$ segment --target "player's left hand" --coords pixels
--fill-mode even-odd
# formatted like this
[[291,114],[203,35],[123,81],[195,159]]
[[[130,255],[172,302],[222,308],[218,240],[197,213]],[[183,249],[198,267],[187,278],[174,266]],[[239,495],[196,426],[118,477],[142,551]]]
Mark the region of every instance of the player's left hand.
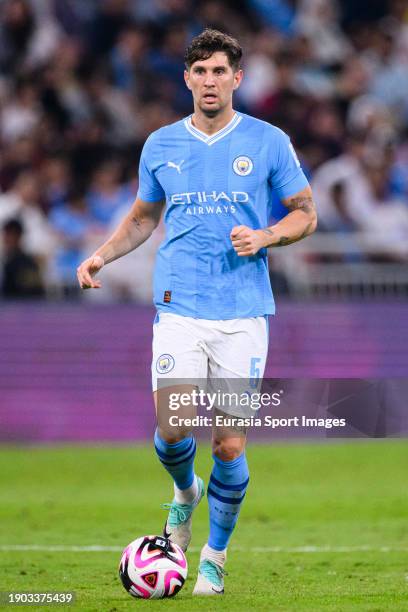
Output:
[[265,237],[262,230],[254,230],[246,226],[240,225],[233,228],[230,235],[233,247],[238,256],[242,257],[255,255],[259,250],[265,246]]

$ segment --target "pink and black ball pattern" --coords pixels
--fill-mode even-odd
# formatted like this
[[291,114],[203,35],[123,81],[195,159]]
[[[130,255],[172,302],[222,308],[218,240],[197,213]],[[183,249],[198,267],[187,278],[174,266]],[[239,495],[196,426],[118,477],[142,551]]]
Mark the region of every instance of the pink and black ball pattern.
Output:
[[136,598],[154,599],[159,598],[172,597],[178,593],[184,584],[188,569],[186,557],[180,547],[166,538],[159,536],[144,536],[130,543],[123,551],[119,567],[119,576],[126,591],[132,596]]

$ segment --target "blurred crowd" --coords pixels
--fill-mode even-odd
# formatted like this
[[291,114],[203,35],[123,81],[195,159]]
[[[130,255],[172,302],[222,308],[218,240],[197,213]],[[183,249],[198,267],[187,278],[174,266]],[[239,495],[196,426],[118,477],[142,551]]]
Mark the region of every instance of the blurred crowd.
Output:
[[[313,186],[319,211],[319,232],[367,232],[378,238],[380,256],[408,259],[408,4],[407,0],[241,0],[1,0],[0,5],[0,250],[2,294],[6,297],[56,295],[77,296],[75,270],[80,261],[107,236],[131,204],[137,190],[137,171],[140,151],[149,132],[191,113],[193,103],[182,79],[184,50],[192,37],[208,25],[235,35],[244,47],[244,80],[236,95],[235,107],[281,127],[290,135]],[[161,232],[123,262],[116,262],[106,269],[106,282],[117,298],[149,300],[151,267]],[[278,219],[284,212],[277,201],[272,214]]]

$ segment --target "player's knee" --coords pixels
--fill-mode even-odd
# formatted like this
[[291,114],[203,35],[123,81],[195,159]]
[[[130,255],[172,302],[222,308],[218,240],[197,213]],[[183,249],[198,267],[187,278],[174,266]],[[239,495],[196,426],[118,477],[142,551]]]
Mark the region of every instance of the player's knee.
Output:
[[242,454],[244,450],[245,446],[245,440],[242,438],[229,438],[225,439],[214,439],[212,443],[212,451],[215,456],[223,461],[232,461]]
[[160,437],[164,441],[169,444],[174,444],[182,440],[187,437],[191,434],[191,430],[182,428],[173,428],[170,430],[163,429],[160,427],[158,427],[158,433]]

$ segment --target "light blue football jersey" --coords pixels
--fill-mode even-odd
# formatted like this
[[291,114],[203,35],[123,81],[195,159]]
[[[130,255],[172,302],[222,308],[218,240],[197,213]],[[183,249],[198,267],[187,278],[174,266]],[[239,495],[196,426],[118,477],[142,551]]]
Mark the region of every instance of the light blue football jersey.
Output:
[[252,317],[275,313],[275,308],[268,272],[267,252],[264,248],[254,256],[240,258],[232,247],[230,232],[235,225],[245,225],[256,230],[268,226],[268,215],[273,189],[281,198],[294,195],[308,185],[288,136],[277,127],[244,114],[236,113],[229,124],[210,137],[194,127],[190,117],[153,132],[146,141],[140,160],[138,197],[147,202],[166,200],[165,220],[166,235],[157,255],[154,283],[154,302],[159,312],[170,312],[189,317],[217,320]]

